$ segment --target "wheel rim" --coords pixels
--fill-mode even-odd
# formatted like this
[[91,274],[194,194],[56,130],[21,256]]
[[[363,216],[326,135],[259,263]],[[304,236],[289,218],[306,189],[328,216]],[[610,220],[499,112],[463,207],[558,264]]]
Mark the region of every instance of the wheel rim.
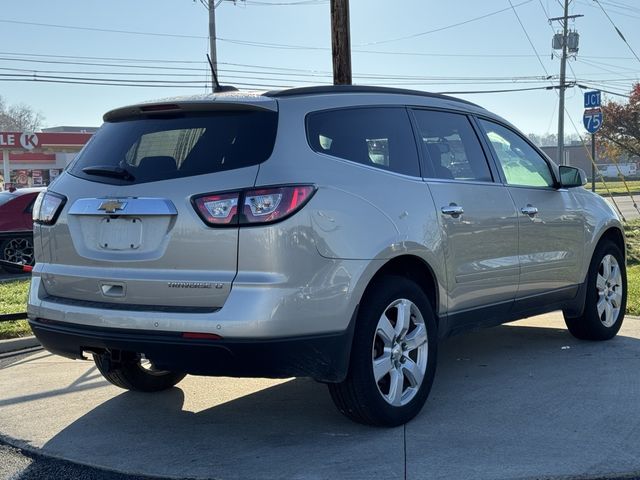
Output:
[[165,375],[171,372],[166,371],[157,369],[153,363],[143,355],[141,355],[138,360],[138,365],[141,370],[148,374],[155,376],[161,376]]
[[34,261],[34,251],[32,242],[26,238],[12,238],[5,244],[3,252],[4,259],[10,262],[26,265],[33,265]]
[[372,363],[374,379],[379,392],[386,402],[394,406],[402,406],[408,404],[417,394],[424,380],[428,359],[428,339],[426,327],[422,314],[414,303],[406,299],[398,299],[390,304],[384,311],[378,322],[372,348]]
[[616,323],[621,309],[623,294],[622,273],[617,260],[613,255],[607,254],[603,258],[599,266],[597,274],[596,285],[598,296],[596,307],[598,316],[600,320],[605,327],[611,327]]

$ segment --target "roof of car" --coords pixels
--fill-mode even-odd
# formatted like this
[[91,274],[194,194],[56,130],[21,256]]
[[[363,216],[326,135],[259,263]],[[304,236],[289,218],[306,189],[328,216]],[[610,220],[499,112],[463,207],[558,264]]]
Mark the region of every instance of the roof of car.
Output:
[[18,196],[33,193],[39,193],[46,190],[46,187],[29,187],[27,188],[20,188],[12,191],[10,190],[4,190],[1,192],[5,193],[9,193]]
[[281,90],[265,91],[232,91],[186,96],[181,96],[141,102],[136,104],[114,109],[106,113],[103,117],[105,121],[115,121],[142,114],[169,113],[176,109],[195,111],[210,110],[219,106],[226,108],[232,105],[239,109],[255,108],[276,111],[277,107],[276,99],[280,99],[307,96],[316,96],[336,94],[374,94],[411,96],[456,103],[476,108],[484,111],[485,109],[469,101],[447,95],[415,90],[373,86],[345,85],[325,85],[323,86],[300,87]]
[[309,95],[337,94],[370,93],[408,95],[434,98],[451,101],[455,101],[481,108],[478,105],[466,100],[442,94],[416,90],[374,86],[344,85],[328,85],[322,86],[301,87],[282,90],[268,91],[262,94],[267,97],[276,98]]

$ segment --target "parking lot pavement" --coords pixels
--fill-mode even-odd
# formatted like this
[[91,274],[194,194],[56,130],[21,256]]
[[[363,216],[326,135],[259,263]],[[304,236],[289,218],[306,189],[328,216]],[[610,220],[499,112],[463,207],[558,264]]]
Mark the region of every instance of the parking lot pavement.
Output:
[[[635,207],[633,203],[640,204],[640,195],[636,194],[632,198],[628,196],[615,196],[615,202],[620,210],[624,216],[626,220],[632,220],[640,218],[640,213]],[[613,203],[612,199],[609,197],[604,197],[609,203]]]
[[380,478],[435,479],[501,479],[620,474],[640,471],[640,319],[628,319],[617,339],[604,343],[581,342],[570,337],[557,313],[452,338],[441,346],[438,372],[431,396],[421,414],[405,427],[393,429],[370,428],[351,423],[336,412],[323,385],[305,379],[273,380],[188,377],[175,388],[153,396],[122,391],[105,383],[91,363],[67,360],[41,352],[4,366],[0,371],[0,433],[15,445],[33,448],[44,454],[128,473],[180,477],[234,479],[315,478],[358,479]]

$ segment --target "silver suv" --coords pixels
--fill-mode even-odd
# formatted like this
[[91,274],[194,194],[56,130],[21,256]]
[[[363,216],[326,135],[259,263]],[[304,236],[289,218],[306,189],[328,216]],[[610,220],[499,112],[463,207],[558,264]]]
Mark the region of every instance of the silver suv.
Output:
[[106,379],[121,388],[154,392],[175,386],[186,374],[277,377],[307,376],[326,383],[338,410],[357,422],[390,426],[407,422],[421,410],[435,377],[438,340],[470,328],[495,325],[558,309],[563,310],[569,331],[580,339],[605,340],[615,336],[623,321],[626,299],[625,246],[620,220],[606,202],[584,189],[584,173],[573,167],[555,165],[509,123],[475,104],[449,97],[418,92],[370,87],[311,87],[259,94],[229,93],[140,104],[108,112],[102,127],[64,173],[39,198],[34,208],[36,264],[32,277],[28,309],[32,329],[47,350],[74,359],[90,354]]

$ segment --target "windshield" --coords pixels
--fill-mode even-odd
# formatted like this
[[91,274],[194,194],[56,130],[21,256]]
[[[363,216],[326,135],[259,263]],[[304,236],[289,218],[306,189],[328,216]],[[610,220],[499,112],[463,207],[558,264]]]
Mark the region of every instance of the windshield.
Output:
[[105,123],[70,167],[69,172],[73,175],[99,182],[118,184],[130,184],[212,173],[256,165],[266,160],[271,154],[276,139],[277,113],[253,110],[245,111],[211,112],[204,114],[186,116],[138,119]]

